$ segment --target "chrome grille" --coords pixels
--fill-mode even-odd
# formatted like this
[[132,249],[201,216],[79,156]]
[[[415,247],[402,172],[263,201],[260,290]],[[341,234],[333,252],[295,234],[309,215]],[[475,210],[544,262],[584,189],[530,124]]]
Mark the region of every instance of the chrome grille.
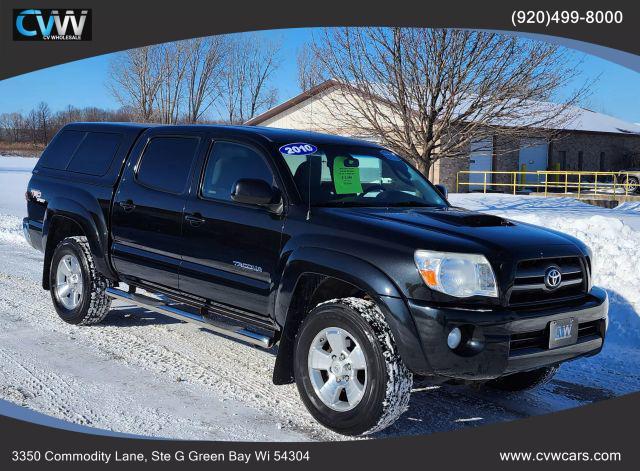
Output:
[[[510,294],[509,305],[532,305],[558,302],[582,297],[586,294],[587,278],[585,267],[580,257],[556,257],[521,261],[518,264],[514,281]],[[557,267],[562,276],[559,286],[550,289],[545,283],[545,273],[552,267]]]

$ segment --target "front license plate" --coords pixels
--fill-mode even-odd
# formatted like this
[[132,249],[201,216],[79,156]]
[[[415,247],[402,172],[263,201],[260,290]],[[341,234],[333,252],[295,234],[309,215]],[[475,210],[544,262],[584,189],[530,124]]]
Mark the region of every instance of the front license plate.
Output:
[[578,323],[575,318],[570,318],[568,319],[564,319],[551,321],[550,328],[549,349],[575,344],[578,336]]

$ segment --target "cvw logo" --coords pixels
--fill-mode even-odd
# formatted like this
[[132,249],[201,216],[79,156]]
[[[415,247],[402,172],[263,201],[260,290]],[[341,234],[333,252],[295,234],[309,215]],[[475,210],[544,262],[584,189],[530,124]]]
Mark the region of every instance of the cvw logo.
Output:
[[556,334],[555,338],[558,339],[563,339],[571,337],[572,327],[571,323],[567,325],[557,326],[556,329]]
[[91,9],[13,9],[14,22],[13,39],[25,41],[84,41],[91,40],[92,29],[91,18]]

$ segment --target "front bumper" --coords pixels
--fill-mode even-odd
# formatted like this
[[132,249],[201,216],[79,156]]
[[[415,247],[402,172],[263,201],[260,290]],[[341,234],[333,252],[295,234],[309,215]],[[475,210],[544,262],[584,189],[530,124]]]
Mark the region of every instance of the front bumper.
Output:
[[[448,308],[437,308],[415,301],[409,301],[409,306],[419,334],[429,371],[417,371],[415,373],[470,380],[480,380],[491,379],[511,373],[530,370],[585,356],[597,354],[602,349],[608,323],[608,297],[606,291],[594,287],[584,300],[578,303],[550,307],[542,310],[511,310],[502,308],[483,311]],[[548,344],[550,321],[572,318],[577,319],[579,331],[577,342],[572,345],[550,349]],[[463,343],[453,351],[447,344],[447,336],[453,327],[459,327],[463,333]]]

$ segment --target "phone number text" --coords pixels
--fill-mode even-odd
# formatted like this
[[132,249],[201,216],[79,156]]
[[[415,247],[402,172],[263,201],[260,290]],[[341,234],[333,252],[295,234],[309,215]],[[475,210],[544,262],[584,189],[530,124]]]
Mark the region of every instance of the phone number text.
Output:
[[514,10],[511,16],[511,20],[514,27],[529,24],[543,25],[546,27],[556,24],[577,24],[581,23],[590,24],[621,24],[623,21],[623,12],[619,10],[590,10],[586,11],[570,10]]

